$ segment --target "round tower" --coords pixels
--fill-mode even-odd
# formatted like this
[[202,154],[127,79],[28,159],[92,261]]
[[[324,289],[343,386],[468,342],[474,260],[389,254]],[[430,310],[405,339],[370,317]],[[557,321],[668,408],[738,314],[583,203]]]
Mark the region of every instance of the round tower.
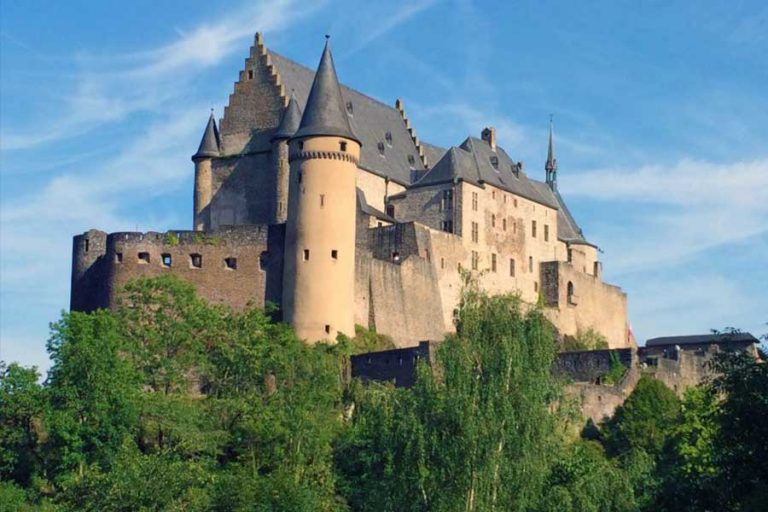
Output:
[[288,140],[298,131],[301,120],[302,114],[295,96],[292,94],[279,125],[272,138],[272,160],[275,171],[276,186],[274,212],[274,222],[278,224],[286,222],[288,205],[289,175]]
[[197,152],[192,157],[195,167],[194,196],[194,212],[193,229],[199,231],[210,229],[210,215],[209,208],[212,197],[212,158],[220,156],[220,138],[213,112],[212,110]]
[[329,46],[327,41],[299,127],[289,142],[290,177],[284,274],[283,301],[284,319],[293,325],[298,336],[311,343],[321,340],[333,342],[339,332],[354,336],[355,237],[356,215],[356,176],[361,144],[351,129],[342,98]]

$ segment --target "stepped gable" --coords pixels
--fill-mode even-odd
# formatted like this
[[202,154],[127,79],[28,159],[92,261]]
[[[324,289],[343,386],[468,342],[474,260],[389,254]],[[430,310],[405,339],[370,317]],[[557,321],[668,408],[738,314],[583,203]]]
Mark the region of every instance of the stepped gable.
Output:
[[558,239],[562,241],[574,243],[581,243],[589,245],[593,245],[584,238],[582,230],[578,225],[567,207],[562,197],[558,191],[554,191],[546,183],[534,180],[530,181],[542,196],[546,197],[551,201],[556,203],[558,212]]
[[[361,154],[359,166],[375,174],[381,175],[401,184],[408,185],[412,180],[412,170],[424,171],[425,167],[420,160],[418,150],[407,129],[399,112],[396,109],[341,84],[341,93],[352,131],[362,143]],[[308,68],[267,49],[272,64],[276,69],[286,90],[292,90],[300,108],[305,108],[315,73]],[[386,133],[390,134],[389,141]],[[412,156],[413,163],[409,161]]]

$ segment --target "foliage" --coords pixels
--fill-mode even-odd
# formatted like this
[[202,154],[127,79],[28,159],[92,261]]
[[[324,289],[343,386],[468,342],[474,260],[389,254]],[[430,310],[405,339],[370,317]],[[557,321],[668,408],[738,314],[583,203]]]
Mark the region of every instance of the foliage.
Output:
[[39,452],[40,432],[39,419],[44,409],[43,389],[38,383],[39,374],[35,368],[24,368],[14,363],[7,366],[0,361],[0,480],[14,481],[22,485],[28,485],[32,476],[39,468],[41,460]]
[[165,234],[164,241],[165,244],[172,247],[179,245],[180,241],[178,234],[174,232],[170,231]]
[[355,325],[355,337],[350,340],[351,348],[353,354],[388,350],[396,348],[394,343],[391,337],[377,333],[375,330],[370,330],[360,325]]
[[586,330],[578,329],[576,336],[565,336],[562,349],[565,351],[586,351],[608,349],[609,347],[607,338],[592,327]]

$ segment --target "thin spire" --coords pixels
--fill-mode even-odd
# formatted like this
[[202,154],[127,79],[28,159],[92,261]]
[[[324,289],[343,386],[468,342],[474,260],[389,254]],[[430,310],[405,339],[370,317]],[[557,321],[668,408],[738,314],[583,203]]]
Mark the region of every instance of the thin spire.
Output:
[[218,129],[214,115],[213,109],[211,109],[211,113],[197,152],[192,158],[194,160],[204,158],[216,157],[220,155],[220,138]]
[[299,129],[293,137],[295,138],[313,136],[339,136],[360,142],[352,131],[342,96],[327,35],[324,50],[318,66],[301,121]]
[[289,139],[295,134],[299,127],[301,121],[302,115],[300,108],[294,94],[292,93],[288,104],[285,110],[279,126],[272,138],[272,140],[278,140]]
[[545,164],[546,176],[546,181],[552,190],[555,190],[557,185],[557,161],[554,155],[553,130],[553,124],[552,115],[550,114],[549,136],[547,160]]

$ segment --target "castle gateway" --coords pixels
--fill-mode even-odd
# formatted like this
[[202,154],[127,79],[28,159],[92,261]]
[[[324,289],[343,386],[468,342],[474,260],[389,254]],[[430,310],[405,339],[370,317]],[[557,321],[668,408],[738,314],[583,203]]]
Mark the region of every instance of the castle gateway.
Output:
[[438,340],[453,329],[453,313],[460,295],[462,270],[472,273],[489,293],[517,292],[526,303],[544,302],[547,315],[563,336],[593,329],[606,337],[612,349],[633,346],[627,323],[626,295],[618,287],[603,283],[597,247],[586,239],[559,194],[551,127],[544,181],[535,180],[498,144],[492,127],[447,149],[420,140],[399,99],[392,107],[339,84],[328,42],[315,72],[268,49],[258,33],[220,122],[210,116],[195,156],[193,231],[103,233],[95,229],[74,237],[71,309],[86,311],[114,305],[116,294],[130,278],[173,273],[192,283],[206,300],[241,308],[250,302],[261,305],[272,301],[306,342],[335,339],[338,332],[353,336],[356,323],[392,337],[398,346],[414,346],[421,340]]

